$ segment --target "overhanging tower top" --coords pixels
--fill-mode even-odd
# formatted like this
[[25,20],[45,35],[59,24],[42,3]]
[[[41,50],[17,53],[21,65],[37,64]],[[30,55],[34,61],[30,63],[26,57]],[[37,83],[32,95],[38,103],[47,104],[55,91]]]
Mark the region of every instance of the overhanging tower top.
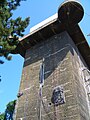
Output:
[[29,49],[38,43],[42,41],[44,41],[50,37],[51,37],[64,31],[67,31],[70,36],[79,50],[82,56],[86,62],[90,69],[90,48],[80,28],[78,24],[82,18],[84,13],[83,7],[79,3],[74,0],[69,0],[67,1],[66,1],[62,4],[61,5],[58,10],[58,15],[56,14],[48,19],[47,19],[44,21],[40,23],[31,29],[31,32],[27,35],[20,39],[20,41],[14,53],[18,53],[22,55],[24,57],[25,57],[25,53],[27,49]]
[[38,24],[31,28],[30,29],[30,33],[34,33],[34,32],[38,31],[43,28],[49,24],[50,24],[58,19],[58,14],[57,13],[52,16],[46,19]]

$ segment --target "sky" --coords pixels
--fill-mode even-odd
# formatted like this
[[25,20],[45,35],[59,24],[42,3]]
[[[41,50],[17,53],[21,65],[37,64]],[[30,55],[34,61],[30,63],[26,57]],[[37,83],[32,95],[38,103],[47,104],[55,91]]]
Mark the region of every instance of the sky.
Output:
[[[8,102],[12,101],[13,100],[17,99],[17,94],[19,89],[21,77],[23,66],[24,58],[23,58],[19,55],[13,55],[13,59],[10,61],[6,61],[5,59],[5,63],[2,65],[0,65],[0,73],[2,80],[0,83],[0,111],[1,113],[4,112],[6,106]],[[25,32],[25,34],[28,34],[30,30],[30,28],[44,20],[53,15],[56,13],[57,13],[59,5],[65,0],[29,0],[21,2],[21,6],[15,11],[14,10],[14,14],[13,18],[16,18],[20,16],[21,16],[23,20],[25,18],[29,16],[30,16],[30,23]],[[86,39],[90,46],[90,36],[86,36],[90,33],[90,0],[79,0],[81,3],[84,9],[84,16],[81,22],[79,23],[80,27],[82,30]],[[2,59],[1,57],[0,59]]]

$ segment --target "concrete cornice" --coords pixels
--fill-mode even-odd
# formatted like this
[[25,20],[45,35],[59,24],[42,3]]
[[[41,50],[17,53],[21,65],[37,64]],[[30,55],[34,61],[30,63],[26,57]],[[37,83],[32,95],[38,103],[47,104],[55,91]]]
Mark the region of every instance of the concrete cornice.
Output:
[[[68,24],[64,24],[66,23],[61,22],[57,14],[56,14],[51,17],[45,20],[32,28],[30,33],[27,35],[26,35],[19,40],[20,41],[15,51],[13,52],[17,54],[17,53],[23,56],[24,57],[25,57],[25,53],[27,49],[29,49],[33,46],[40,42],[45,40],[51,37],[64,31],[67,31],[70,36],[79,50],[82,56],[86,62],[90,69],[90,48],[80,28],[78,24],[78,23],[70,25]],[[77,11],[76,10],[77,15],[76,19],[79,19],[77,18],[81,15],[77,13],[79,12]]]

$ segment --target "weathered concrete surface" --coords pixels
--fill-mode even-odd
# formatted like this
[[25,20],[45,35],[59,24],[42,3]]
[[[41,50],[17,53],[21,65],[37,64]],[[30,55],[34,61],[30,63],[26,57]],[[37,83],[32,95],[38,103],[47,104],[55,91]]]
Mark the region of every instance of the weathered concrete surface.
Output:
[[[25,59],[24,64],[19,92],[23,92],[23,95],[18,99],[16,111],[16,115],[15,120],[40,120],[38,119],[39,113],[39,80],[40,62],[41,64],[43,58],[45,58],[44,65],[45,63],[45,83],[43,89],[43,95],[42,116],[42,120],[89,120],[89,114],[87,98],[85,89],[85,85],[83,75],[84,74],[80,68],[83,66],[87,66],[86,65],[78,50],[72,40],[67,33],[68,32],[63,32],[35,45],[31,48],[26,51]],[[54,86],[62,85],[64,89],[65,96],[65,100],[66,100],[65,104],[54,107],[54,106],[51,102],[51,98]]]

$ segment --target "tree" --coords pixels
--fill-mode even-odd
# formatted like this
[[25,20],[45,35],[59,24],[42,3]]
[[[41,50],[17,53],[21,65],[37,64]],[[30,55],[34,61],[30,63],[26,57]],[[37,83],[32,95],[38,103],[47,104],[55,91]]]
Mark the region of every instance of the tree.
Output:
[[6,106],[6,108],[5,113],[0,114],[0,120],[13,120],[13,114],[15,109],[16,101],[16,100],[9,102]]
[[[17,9],[18,6],[20,6],[20,2],[23,0],[0,0],[0,56],[4,56],[7,60],[11,60],[11,56],[8,54],[12,53],[12,52],[16,47],[19,42],[19,37],[21,37],[25,34],[22,33],[24,32],[26,27],[28,26],[29,22],[29,17],[24,20],[23,21],[21,17],[18,17],[18,18],[14,20],[12,17],[13,15],[13,11]],[[0,64],[3,64],[3,62],[4,61],[0,60]]]
[[3,113],[1,114],[0,115],[0,120],[4,120],[4,118],[5,114]]
[[4,120],[13,120],[13,114],[15,109],[16,101],[16,100],[9,102],[6,107],[5,113]]

